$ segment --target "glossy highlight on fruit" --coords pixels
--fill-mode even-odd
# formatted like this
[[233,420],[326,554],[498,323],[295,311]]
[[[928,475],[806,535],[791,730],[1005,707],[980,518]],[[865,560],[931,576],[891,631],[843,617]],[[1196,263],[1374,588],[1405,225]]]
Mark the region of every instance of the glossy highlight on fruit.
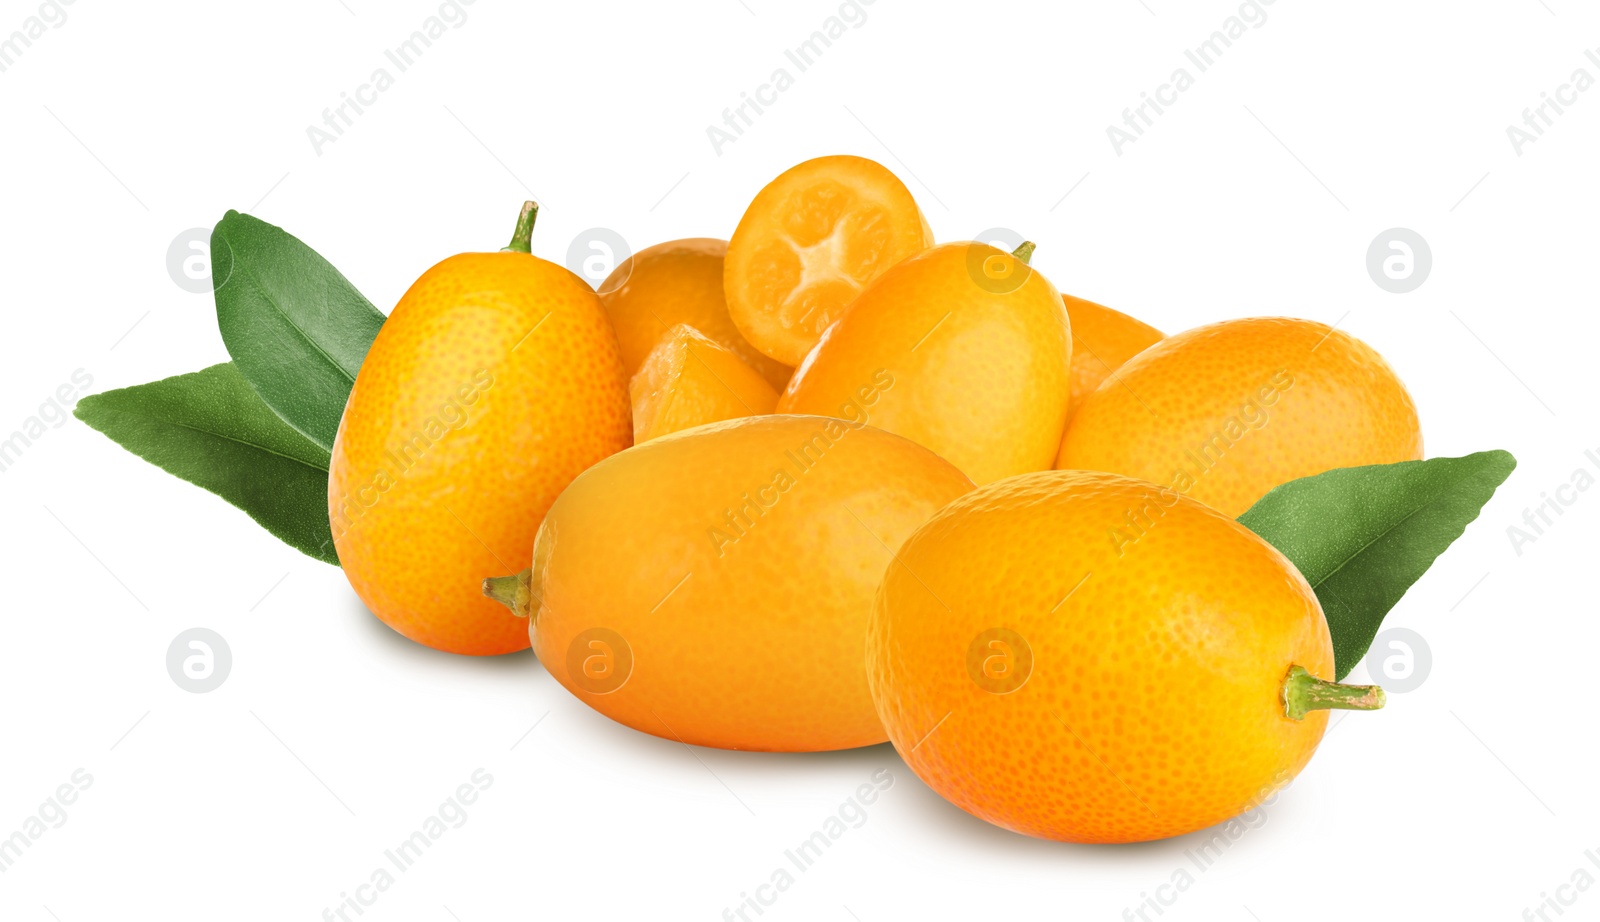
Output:
[[1048,470],[983,486],[949,504],[908,539],[884,578],[869,630],[868,661],[872,694],[895,748],[919,777],[952,803],[989,822],[1031,836],[1075,842],[1134,842],[1179,835],[1215,824],[1257,806],[1302,770],[1323,736],[1329,707],[1373,709],[1384,703],[1380,688],[1333,684],[1334,655],[1328,627],[1313,591],[1286,558],[1247,529],[1211,508],[1156,485],[1106,473]]
[[886,738],[868,692],[863,649],[872,600],[895,547],[939,508],[972,488],[961,472],[915,443],[870,427],[810,416],[759,416],[713,424],[651,440],[608,458],[577,477],[551,508],[539,532],[530,570],[517,577],[489,580],[485,590],[530,616],[534,648],[547,669],[568,690],[601,713],[638,730],[691,744],[734,749],[793,751],[833,750],[880,743]]
[[623,262],[598,287],[600,299],[614,327],[628,375],[634,375],[654,347],[676,324],[686,324],[729,350],[766,379],[776,391],[783,388],[793,369],[769,357],[746,341],[730,317],[724,293],[724,260],[728,242],[712,238],[687,238],[664,242],[642,249]]
[[422,644],[456,653],[490,655],[528,648],[527,624],[476,591],[483,573],[529,557],[540,519],[560,491],[581,471],[631,442],[627,383],[614,335],[592,288],[566,269],[528,253],[534,208],[528,203],[509,251],[455,255],[432,267],[411,286],[384,324],[359,371],[333,447],[328,506],[339,558],[353,588],[373,613],[398,632]]
[[1164,338],[1162,332],[1132,317],[1094,302],[1068,295],[1063,296],[1071,323],[1073,344],[1068,423],[1085,399],[1130,358]]
[[805,161],[781,174],[758,193],[741,219],[728,245],[724,282],[728,308],[734,323],[753,345],[784,365],[795,366],[866,285],[893,265],[933,244],[932,232],[910,192],[893,173],[874,161],[854,156],[828,156]]
[[731,352],[686,325],[678,324],[660,341],[630,382],[635,444],[666,434],[704,424],[772,412],[778,395],[768,382]]
[[[903,261],[874,281],[807,356],[778,402],[778,412],[844,415],[859,411],[870,424],[917,441],[953,463],[979,484],[1051,466],[1059,447],[1069,402],[1072,337],[1067,309],[1053,284],[1021,259],[983,243],[949,243],[933,247]],[[861,398],[876,376],[893,381],[870,405]]]
[[1065,434],[1056,468],[1109,471],[1163,484],[1236,517],[1278,484],[1337,468],[1421,459],[1423,447],[1415,403],[1393,370],[1374,349],[1348,334],[1314,321],[1285,318],[1252,318],[1218,323],[1173,335],[1139,353],[1082,403]]

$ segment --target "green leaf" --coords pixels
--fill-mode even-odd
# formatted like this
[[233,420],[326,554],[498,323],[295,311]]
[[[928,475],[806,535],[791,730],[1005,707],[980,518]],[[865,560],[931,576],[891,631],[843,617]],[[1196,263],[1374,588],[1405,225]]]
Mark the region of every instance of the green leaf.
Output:
[[1441,553],[1460,535],[1517,464],[1511,453],[1496,450],[1463,456],[1340,469],[1278,485],[1237,520],[1285,554],[1298,568],[1316,592],[1331,630],[1336,660],[1336,680],[1342,680],[1367,652],[1384,617]]
[[266,406],[232,364],[224,363],[189,374],[85,397],[76,405],[75,416],[128,450],[174,475],[216,494],[243,511],[279,539],[310,556],[338,566],[327,513],[329,453],[284,423]]
[[385,318],[348,280],[311,248],[279,228],[244,214],[230,210],[212,232],[211,243],[212,270],[219,328],[230,356],[249,384],[278,416],[322,447],[330,449],[356,373]]

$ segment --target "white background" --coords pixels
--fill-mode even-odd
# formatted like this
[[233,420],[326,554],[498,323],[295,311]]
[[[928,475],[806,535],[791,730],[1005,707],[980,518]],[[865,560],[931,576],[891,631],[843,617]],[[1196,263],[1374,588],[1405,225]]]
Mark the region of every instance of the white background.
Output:
[[[1384,352],[1418,400],[1429,456],[1505,447],[1522,463],[1481,517],[1389,616],[1430,646],[1432,672],[1383,712],[1342,718],[1303,775],[1205,872],[1187,858],[1200,836],[1122,848],[1030,841],[966,816],[922,785],[887,746],[826,755],[761,755],[689,749],[614,725],[563,691],[528,653],[489,661],[443,655],[403,641],[366,612],[336,569],[297,555],[222,502],[149,466],[74,420],[49,430],[0,476],[4,596],[0,650],[0,837],[13,833],[80,767],[94,782],[0,879],[0,919],[322,919],[481,766],[494,784],[364,918],[472,922],[515,918],[722,919],[879,768],[895,785],[760,918],[878,922],[914,918],[1129,919],[1184,867],[1195,883],[1162,909],[1161,920],[1517,919],[1559,891],[1570,919],[1600,915],[1600,889],[1558,891],[1600,846],[1592,713],[1600,489],[1586,492],[1519,554],[1506,530],[1600,454],[1594,399],[1600,90],[1589,90],[1519,155],[1505,129],[1566,81],[1600,42],[1600,13],[1574,0],[1458,4],[1281,0],[1119,157],[1105,129],[1161,83],[1238,5],[1160,0],[978,5],[880,0],[804,74],[783,57],[839,8],[832,1],[554,4],[483,0],[318,156],[305,132],[439,8],[432,0],[119,3],[79,0],[0,77],[5,203],[0,216],[0,436],[19,426],[79,368],[99,392],[225,361],[209,295],[180,290],[165,267],[170,241],[236,207],[284,227],[317,248],[385,310],[424,269],[450,253],[501,247],[524,197],[543,202],[534,251],[560,261],[581,230],[611,227],[638,248],[670,237],[728,235],[755,190],[791,164],[824,153],[857,153],[888,164],[918,196],[940,241],[1013,227],[1040,244],[1034,263],[1065,291],[1105,302],[1172,332],[1235,315],[1289,314],[1336,323]],[[229,680],[208,695],[181,691],[164,665],[169,642],[195,625],[223,634],[235,657]],[[1409,295],[1381,291],[1364,268],[1369,242],[1395,226],[1415,229],[1432,245],[1432,275]],[[795,83],[719,156],[705,128],[784,66]],[[2,2],[0,35],[37,12],[36,0]]]

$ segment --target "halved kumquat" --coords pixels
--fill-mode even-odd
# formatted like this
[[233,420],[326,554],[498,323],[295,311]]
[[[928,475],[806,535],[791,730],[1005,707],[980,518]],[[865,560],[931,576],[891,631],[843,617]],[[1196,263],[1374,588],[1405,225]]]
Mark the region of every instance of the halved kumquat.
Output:
[[932,232],[910,192],[891,171],[873,161],[855,156],[829,156],[805,161],[777,177],[759,192],[746,211],[730,241],[723,275],[729,314],[746,339],[773,359],[793,367],[869,283],[896,263],[932,245]]

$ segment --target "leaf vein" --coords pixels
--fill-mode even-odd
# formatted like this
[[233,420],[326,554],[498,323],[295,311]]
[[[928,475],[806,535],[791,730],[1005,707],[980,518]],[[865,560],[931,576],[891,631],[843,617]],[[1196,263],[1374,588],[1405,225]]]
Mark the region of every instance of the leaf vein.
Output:
[[1373,544],[1396,531],[1417,514],[1433,504],[1437,497],[1433,497],[1409,512],[1397,522],[1368,541],[1346,558],[1335,568],[1312,585],[1313,590],[1317,588],[1337,574],[1351,562],[1366,552]]
[[329,468],[318,465],[271,448],[265,445],[211,430],[173,420],[119,408],[107,407],[105,412],[146,420],[156,424],[181,428],[218,439],[253,448],[326,474]]
[[[255,289],[262,297],[284,320],[315,352],[320,355],[345,378],[353,385],[355,378],[304,329],[295,320],[279,303],[260,280],[253,266],[245,266],[245,272]],[[235,261],[235,272],[239,268],[237,259]]]

